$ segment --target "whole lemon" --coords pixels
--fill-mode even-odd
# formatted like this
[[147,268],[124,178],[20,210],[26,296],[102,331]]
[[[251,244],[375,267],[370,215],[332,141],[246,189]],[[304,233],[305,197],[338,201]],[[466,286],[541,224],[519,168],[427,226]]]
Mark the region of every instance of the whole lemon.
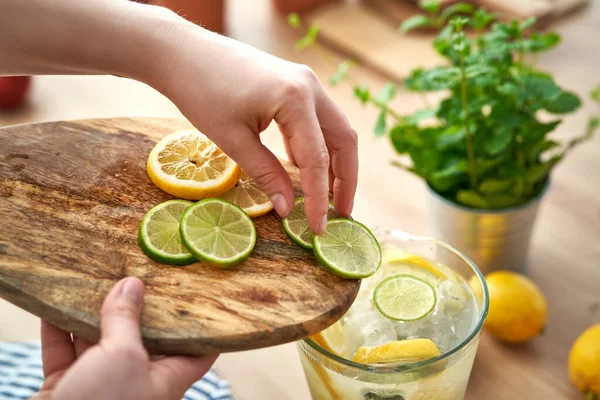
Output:
[[592,326],[585,331],[577,338],[572,347],[569,357],[569,371],[572,382],[584,393],[600,395],[600,323]]
[[483,328],[500,340],[510,343],[519,343],[524,342],[540,334],[545,327],[547,314],[547,306],[545,297],[539,288],[527,277],[511,271],[496,271],[488,274],[485,278],[488,287],[490,303],[488,315]]

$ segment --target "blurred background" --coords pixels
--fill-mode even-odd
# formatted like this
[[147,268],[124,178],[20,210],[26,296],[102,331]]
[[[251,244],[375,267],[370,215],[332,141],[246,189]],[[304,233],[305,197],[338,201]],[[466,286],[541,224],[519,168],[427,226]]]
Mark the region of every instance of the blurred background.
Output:
[[[342,108],[359,134],[360,164],[359,186],[355,203],[355,217],[371,226],[391,225],[416,234],[429,234],[428,222],[427,193],[420,178],[392,166],[390,162],[398,158],[388,139],[375,140],[373,132],[379,113],[376,108],[364,106],[354,98],[351,85],[328,86],[329,78],[335,73],[337,64],[348,58],[358,61],[352,72],[355,78],[377,93],[389,81],[400,84],[413,68],[436,66],[440,61],[431,44],[435,33],[423,29],[403,36],[396,29],[403,20],[419,12],[410,0],[329,1],[325,0],[157,0],[191,20],[280,57],[311,66],[333,98]],[[527,257],[527,273],[546,295],[549,306],[548,322],[544,335],[520,346],[506,346],[484,335],[477,357],[467,399],[577,399],[584,398],[569,381],[567,358],[572,343],[582,331],[600,319],[600,136],[591,141],[578,148],[553,171],[552,187],[541,206]],[[169,100],[148,86],[131,80],[108,76],[38,76],[0,79],[0,126],[69,119],[142,116],[181,118],[181,114]],[[539,18],[532,29],[539,32],[556,31],[563,37],[560,46],[538,56],[537,67],[553,74],[557,83],[581,96],[582,105],[576,112],[566,117],[552,137],[565,140],[582,134],[596,109],[588,94],[600,80],[600,2],[580,0],[481,0],[476,3],[524,22],[531,16]],[[237,399],[309,399],[308,392],[294,346],[290,344],[269,349],[222,356],[217,364],[217,371],[231,382]],[[36,318],[0,300],[0,340],[39,339],[39,326]],[[295,44],[301,35],[287,23],[290,12],[297,12],[306,26],[315,23],[319,26],[320,51],[312,47],[299,51]],[[409,113],[422,107],[423,97],[414,93],[402,92],[389,103],[398,111]],[[279,156],[285,159],[285,152],[276,127],[272,126],[262,135],[263,141]],[[287,368],[277,369],[273,364],[284,364]]]

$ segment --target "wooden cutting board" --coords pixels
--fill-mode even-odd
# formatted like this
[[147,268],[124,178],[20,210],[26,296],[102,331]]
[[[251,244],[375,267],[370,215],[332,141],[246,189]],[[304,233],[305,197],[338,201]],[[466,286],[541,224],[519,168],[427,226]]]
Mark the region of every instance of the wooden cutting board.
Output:
[[[103,299],[116,282],[125,276],[136,276],[144,281],[146,288],[145,301],[141,320],[144,343],[151,353],[194,355],[245,350],[275,345],[304,338],[329,326],[344,314],[358,293],[360,281],[340,279],[321,268],[312,253],[293,244],[284,233],[280,220],[274,212],[255,220],[258,238],[254,252],[245,262],[229,270],[198,263],[185,267],[164,266],[149,260],[137,245],[137,230],[144,215],[153,206],[171,198],[152,184],[146,173],[145,162],[155,143],[167,133],[190,126],[186,121],[149,118],[70,121],[16,126],[0,130],[0,297],[74,334],[92,341],[99,339],[99,312]],[[285,163],[300,195],[297,168]]]

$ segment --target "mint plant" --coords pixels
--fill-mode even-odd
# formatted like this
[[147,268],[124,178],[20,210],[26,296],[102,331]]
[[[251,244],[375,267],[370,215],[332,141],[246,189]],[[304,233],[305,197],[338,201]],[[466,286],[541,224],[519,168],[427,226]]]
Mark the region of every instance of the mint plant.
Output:
[[[344,79],[352,84],[355,97],[365,104],[371,104],[381,110],[375,125],[375,135],[388,136],[397,153],[409,157],[411,163],[393,162],[397,166],[423,178],[434,191],[460,205],[484,209],[500,209],[521,205],[535,198],[547,184],[552,169],[577,145],[591,138],[600,125],[598,117],[591,118],[586,133],[563,144],[549,136],[561,123],[564,116],[577,110],[582,102],[576,94],[559,86],[551,74],[537,69],[530,57],[559,45],[560,37],[557,33],[527,33],[536,20],[498,22],[498,16],[461,2],[442,10],[439,0],[420,2],[424,14],[407,19],[399,28],[402,33],[418,28],[433,28],[439,31],[432,45],[445,60],[445,64],[433,68],[413,70],[400,86],[389,82],[378,95],[372,95],[369,88],[356,82],[348,73],[353,62],[347,61],[338,66],[330,81],[333,86]],[[438,105],[425,107],[410,115],[403,115],[391,109],[389,104],[400,89],[421,93],[440,92],[445,96]],[[299,48],[317,45],[318,26],[312,25],[298,44]],[[303,30],[298,16],[291,15],[289,21],[292,26]],[[600,105],[600,85],[591,96]]]

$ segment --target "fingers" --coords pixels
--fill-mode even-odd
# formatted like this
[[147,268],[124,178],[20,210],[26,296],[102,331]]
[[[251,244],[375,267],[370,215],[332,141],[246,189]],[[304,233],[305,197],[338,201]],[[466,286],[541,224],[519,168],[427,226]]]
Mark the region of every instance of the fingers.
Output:
[[73,337],[73,343],[76,356],[78,358],[88,349],[94,345],[95,344],[84,339],[77,337]]
[[260,142],[260,137],[248,129],[241,131],[229,136],[218,144],[220,148],[240,165],[242,169],[258,183],[262,189],[269,197],[277,213],[282,217],[286,217],[292,209],[294,202],[294,191],[291,179],[277,157]]
[[45,378],[53,374],[67,369],[75,360],[76,356],[70,333],[66,332],[55,326],[43,320],[41,326],[41,343],[42,351],[43,371]]
[[305,211],[309,225],[312,231],[318,234],[324,233],[327,220],[327,214],[329,195],[329,181],[328,177],[329,163],[329,155],[314,108],[311,102],[301,103],[291,105],[274,118],[282,126],[282,130],[287,136],[292,155],[300,171],[300,177],[305,199]]
[[106,297],[101,310],[101,341],[118,343],[123,346],[138,346],[142,344],[141,340],[140,317],[143,303],[144,287],[142,281],[137,278],[130,277],[124,279],[117,283]]
[[278,125],[280,131],[284,139],[284,145],[286,153],[288,157],[288,160],[292,165],[297,166],[297,164],[293,156],[291,148],[289,143],[289,139],[287,135],[285,133],[282,127]]
[[324,137],[331,154],[331,169],[336,180],[330,183],[334,197],[334,205],[338,213],[344,217],[349,217],[352,211],[357,184],[358,170],[358,139],[356,133],[341,110],[322,89],[317,99],[317,113]]
[[158,374],[165,385],[173,390],[182,394],[191,386],[205,375],[217,359],[218,355],[208,355],[201,357],[187,357],[181,356],[169,357],[153,362],[152,369],[153,373]]

